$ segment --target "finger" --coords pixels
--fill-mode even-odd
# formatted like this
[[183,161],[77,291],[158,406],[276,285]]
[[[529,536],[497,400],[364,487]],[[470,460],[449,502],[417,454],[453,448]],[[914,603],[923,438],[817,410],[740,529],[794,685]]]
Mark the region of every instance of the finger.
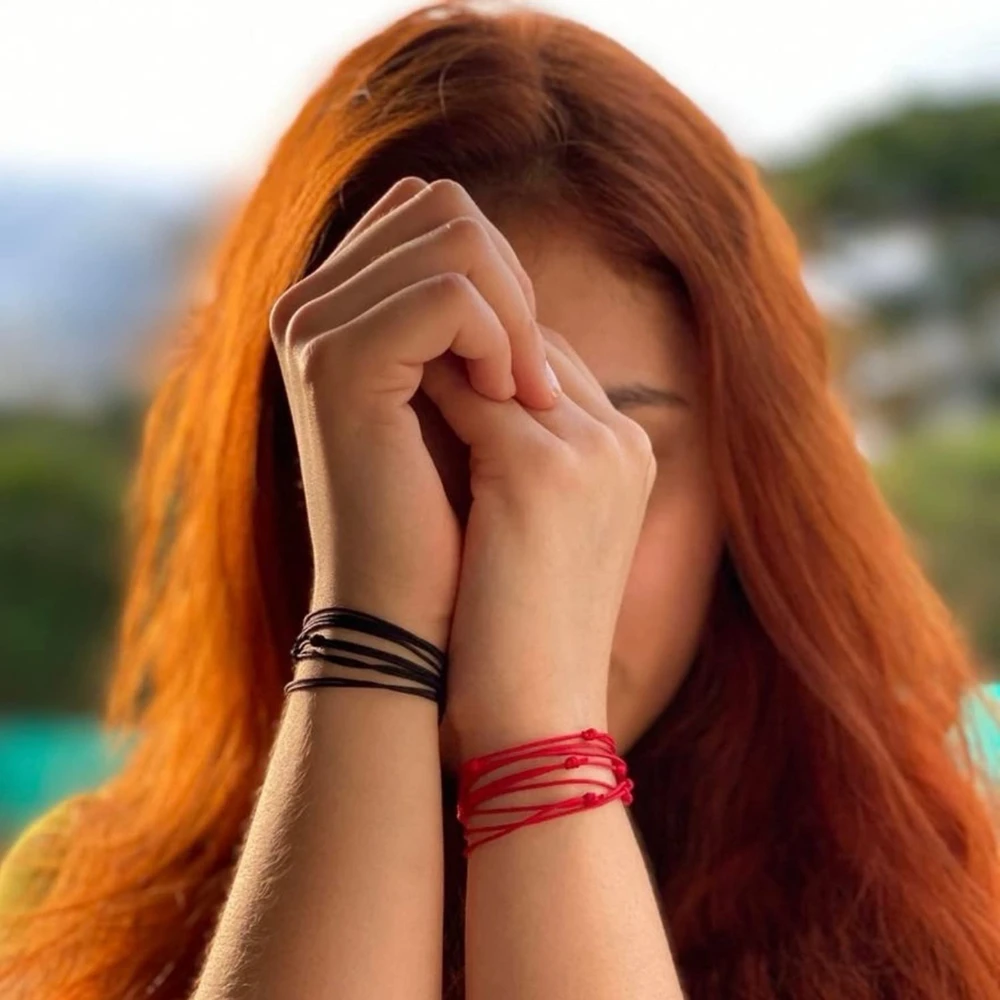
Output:
[[580,389],[582,378],[559,348],[550,343],[547,346],[548,359],[564,390],[552,406],[544,410],[524,407],[525,412],[550,434],[567,443],[578,442],[595,428],[597,424],[605,422],[600,414],[588,401],[587,395]]
[[517,404],[517,411],[508,406],[497,406],[493,400],[482,400],[460,376],[456,376],[454,363],[443,371],[435,363],[425,366],[423,388],[432,397],[456,432],[467,444],[485,444],[487,434],[507,440],[523,440],[528,431],[521,423],[522,416],[564,441],[573,442],[592,429],[595,420],[611,425],[622,416],[612,405],[597,379],[574,350],[572,354],[559,345],[569,343],[560,334],[546,341],[547,355],[563,387],[563,392],[551,408],[539,410]]
[[[523,299],[512,273],[502,260],[494,243],[476,219],[466,216],[450,220],[442,226],[394,248],[341,285],[309,302],[297,318],[294,338],[308,338],[324,331],[339,327],[403,288],[439,274],[451,272],[467,277],[494,311],[506,332],[519,321],[523,310]],[[481,380],[503,386],[505,399],[509,392],[512,348],[508,344],[501,353],[470,360],[470,377],[475,385],[482,384]],[[550,404],[551,395],[547,387],[542,405]],[[475,367],[487,369],[479,376],[472,375]],[[496,370],[501,366],[506,366],[504,373]]]
[[534,419],[552,433],[570,443],[593,430],[595,421],[614,427],[621,416],[611,404],[600,385],[582,362],[573,357],[553,340],[547,339],[546,346],[549,360],[564,391],[553,407],[544,410],[525,409]]
[[556,329],[539,323],[547,348],[551,344],[555,344],[574,365],[580,373],[590,384],[594,392],[606,399],[607,397],[603,387],[593,372],[566,337]]
[[485,398],[473,389],[463,371],[461,359],[450,353],[437,358],[425,365],[420,388],[438,409],[457,437],[466,445],[482,450],[485,445],[499,454],[506,450],[513,452],[526,440],[540,441],[551,436],[516,399],[500,401]]
[[[351,401],[366,402],[375,397],[387,397],[396,406],[409,401],[420,385],[424,365],[450,350],[469,361],[468,378],[479,392],[499,400],[511,398],[514,388],[510,374],[510,341],[497,316],[469,279],[453,271],[431,275],[382,299],[360,315],[333,329],[297,340],[302,367],[312,369],[308,376],[311,384],[336,385],[336,392]],[[300,311],[291,322],[310,321],[309,306]]]
[[463,186],[450,179],[444,178],[433,181],[429,186],[441,192],[440,196],[445,205],[453,207],[453,215],[470,214],[478,218],[497,245],[498,250],[514,275],[525,297],[530,314],[534,318],[538,310],[532,281],[503,232],[494,224]]
[[394,183],[383,196],[375,202],[341,240],[334,251],[312,272],[285,290],[272,305],[270,320],[272,333],[284,332],[295,312],[313,298],[327,291],[331,286],[331,263],[342,249],[379,220],[405,203],[428,186],[427,182],[416,176],[407,176]]
[[362,233],[370,229],[372,225],[426,189],[430,185],[424,179],[414,176],[407,176],[396,181],[362,216],[340,241],[338,248],[344,248]]
[[333,255],[324,269],[327,289],[340,285],[391,250],[449,222],[466,216],[477,220],[493,241],[503,262],[512,271],[522,298],[512,300],[511,315],[505,323],[511,342],[511,370],[522,402],[538,407],[548,406],[552,398],[545,372],[545,353],[542,335],[534,319],[534,294],[529,277],[506,239],[461,186],[450,179],[439,179],[388,212],[355,238],[350,245]]

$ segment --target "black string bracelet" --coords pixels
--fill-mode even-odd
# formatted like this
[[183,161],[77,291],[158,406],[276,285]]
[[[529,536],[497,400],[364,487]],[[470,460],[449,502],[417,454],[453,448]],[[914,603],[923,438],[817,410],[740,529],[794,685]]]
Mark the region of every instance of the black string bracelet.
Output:
[[304,619],[302,631],[293,648],[293,656],[298,656],[297,650],[310,643],[316,643],[311,634],[321,627],[339,627],[362,632],[397,643],[409,649],[440,672],[445,668],[446,654],[430,642],[399,626],[371,614],[337,606],[329,608],[321,608],[311,613]]
[[[364,669],[410,680],[425,686],[416,687],[322,675],[294,679],[284,686],[285,692],[315,687],[354,687],[383,688],[416,695],[437,702],[439,721],[443,717],[447,658],[445,652],[428,641],[404,628],[371,614],[340,606],[314,610],[305,617],[302,628],[290,651],[294,661],[316,658],[329,662]],[[322,635],[319,630],[325,628],[338,628],[361,632],[398,644],[422,661],[422,665],[377,647]],[[333,650],[377,657],[380,663],[337,655]]]
[[[333,649],[378,656],[384,661],[376,667],[383,673],[425,682],[437,697],[443,694],[443,673],[445,665],[445,654],[428,642],[400,627],[373,616],[344,609],[324,609],[307,617],[303,631],[293,648],[292,654],[294,659],[317,658],[344,665],[375,668],[376,664],[338,656],[328,651]],[[318,634],[317,630],[324,627],[350,628],[396,642],[416,652],[426,663],[428,659],[434,669],[429,670],[384,650]]]

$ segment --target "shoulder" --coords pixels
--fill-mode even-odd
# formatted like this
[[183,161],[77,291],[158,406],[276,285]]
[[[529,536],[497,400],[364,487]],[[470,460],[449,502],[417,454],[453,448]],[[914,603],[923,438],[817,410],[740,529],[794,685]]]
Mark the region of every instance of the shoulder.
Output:
[[73,798],[62,800],[32,821],[19,835],[0,860],[0,914],[33,905],[39,901],[58,869],[73,810]]

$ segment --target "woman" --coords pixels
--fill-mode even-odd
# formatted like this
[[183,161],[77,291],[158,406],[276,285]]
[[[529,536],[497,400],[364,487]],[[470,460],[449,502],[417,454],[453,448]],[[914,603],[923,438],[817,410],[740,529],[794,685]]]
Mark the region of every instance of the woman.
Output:
[[[107,719],[140,735],[124,769],[96,791],[69,799],[17,847],[22,904],[8,909],[2,995],[39,998],[450,997],[650,997],[884,1000],[1000,997],[1000,860],[990,801],[958,719],[976,685],[974,657],[878,492],[833,392],[824,323],[801,283],[796,242],[749,164],[684,96],[618,44],[573,22],[526,10],[492,15],[447,2],[415,10],[351,51],[301,110],[220,246],[209,288],[149,412],[133,500],[135,548]],[[585,729],[609,733],[627,765],[633,795],[513,830],[465,854],[469,832],[457,815],[459,769],[502,748]],[[309,613],[336,603],[373,614],[448,652],[446,711],[394,690],[283,690],[291,678],[355,670],[288,654]]]

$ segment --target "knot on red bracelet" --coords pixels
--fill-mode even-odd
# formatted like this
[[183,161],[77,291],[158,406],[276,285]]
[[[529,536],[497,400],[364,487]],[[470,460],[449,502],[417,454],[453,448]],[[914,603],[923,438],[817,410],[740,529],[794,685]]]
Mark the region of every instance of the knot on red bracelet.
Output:
[[[460,769],[459,800],[456,806],[456,817],[465,828],[466,847],[462,854],[467,857],[473,848],[527,825],[555,818],[580,809],[590,809],[614,800],[620,800],[627,806],[633,802],[633,781],[627,777],[627,764],[617,754],[611,735],[592,727],[562,736],[533,740],[465,761]],[[503,812],[497,809],[483,809],[484,802],[509,790],[525,790],[544,787],[546,783],[532,784],[523,781],[559,767],[573,769],[586,765],[606,765],[616,778],[614,786],[595,781],[587,783],[600,785],[609,790],[603,793],[591,791],[559,803],[538,805],[533,814],[503,824],[477,828],[469,825],[480,813]],[[560,763],[524,770],[523,774],[506,774],[491,782],[481,792],[473,792],[471,786],[483,774],[494,768],[551,754],[558,759],[560,750],[564,754]],[[592,747],[572,744],[574,740],[598,741],[605,745]],[[558,785],[570,784],[581,779],[546,782]],[[531,805],[517,808],[519,812],[531,812]]]

